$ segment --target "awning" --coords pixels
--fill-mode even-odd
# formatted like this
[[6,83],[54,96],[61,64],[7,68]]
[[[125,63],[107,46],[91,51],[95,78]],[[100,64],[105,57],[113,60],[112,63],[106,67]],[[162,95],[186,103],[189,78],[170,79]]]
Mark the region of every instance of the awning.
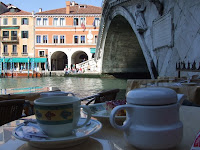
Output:
[[28,62],[28,58],[14,58],[10,58],[9,62],[11,62],[11,59],[12,59],[12,62],[15,63],[24,63]]
[[[5,62],[11,62],[12,61],[14,63],[28,63],[28,58],[5,58]],[[45,63],[47,60],[47,58],[30,58],[29,59],[30,64],[33,60],[34,59],[34,62],[37,63]],[[2,63],[3,62],[3,58],[1,58]]]
[[2,26],[4,27],[0,27],[0,29],[19,29],[19,27],[10,27]]
[[32,59],[35,59],[34,60],[34,62],[39,63],[44,63],[48,60],[46,59],[48,58],[33,58],[32,57],[31,61],[33,61]]
[[90,48],[90,52],[93,53],[97,52],[96,51],[96,48]]
[[[5,58],[5,62],[8,62],[10,58]],[[1,62],[3,62],[3,58],[1,58]]]

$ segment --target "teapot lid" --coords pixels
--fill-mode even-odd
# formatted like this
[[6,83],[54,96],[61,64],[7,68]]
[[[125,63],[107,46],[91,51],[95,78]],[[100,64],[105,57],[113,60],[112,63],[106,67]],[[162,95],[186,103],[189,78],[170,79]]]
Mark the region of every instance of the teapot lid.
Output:
[[126,97],[127,101],[127,103],[139,105],[165,105],[170,104],[177,103],[177,95],[175,91],[169,88],[157,87],[150,87],[148,88],[141,88],[132,90],[128,92]]

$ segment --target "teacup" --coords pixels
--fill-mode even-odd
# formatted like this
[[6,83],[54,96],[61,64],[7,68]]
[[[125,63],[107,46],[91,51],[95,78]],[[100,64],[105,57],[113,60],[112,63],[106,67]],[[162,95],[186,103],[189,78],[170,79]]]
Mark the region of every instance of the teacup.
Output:
[[[75,129],[85,126],[90,120],[91,116],[91,112],[88,106],[85,106],[81,105],[81,103],[80,99],[74,96],[50,96],[52,97],[48,97],[40,98],[35,100],[34,103],[35,114],[37,122],[42,130],[49,136],[54,137],[61,137],[71,135]],[[80,118],[80,108],[83,108],[86,113],[87,111],[87,116],[86,120],[82,125],[78,125],[78,122]]]

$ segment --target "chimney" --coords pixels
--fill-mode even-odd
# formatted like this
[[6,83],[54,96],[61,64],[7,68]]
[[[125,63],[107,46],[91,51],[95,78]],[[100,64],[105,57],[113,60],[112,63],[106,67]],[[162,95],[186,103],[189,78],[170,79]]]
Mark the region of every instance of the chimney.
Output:
[[35,12],[33,11],[32,11],[32,12],[33,17]]
[[39,12],[42,12],[42,8],[39,8]]
[[66,14],[70,14],[70,1],[66,1]]
[[72,1],[72,6],[75,6],[75,1]]

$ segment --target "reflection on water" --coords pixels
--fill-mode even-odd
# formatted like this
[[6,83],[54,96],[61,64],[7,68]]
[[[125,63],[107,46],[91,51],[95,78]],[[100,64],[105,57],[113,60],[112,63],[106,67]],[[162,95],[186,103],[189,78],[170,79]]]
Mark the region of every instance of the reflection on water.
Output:
[[77,96],[81,98],[95,94],[103,90],[107,90],[117,88],[119,88],[121,92],[120,94],[121,94],[120,98],[124,96],[127,84],[127,80],[117,79],[113,79],[87,78],[83,78],[63,77],[44,77],[42,78],[0,78],[0,89],[15,88],[36,87],[34,86],[46,87],[50,87],[50,86],[54,87],[58,87],[60,90],[68,92],[72,92]]

